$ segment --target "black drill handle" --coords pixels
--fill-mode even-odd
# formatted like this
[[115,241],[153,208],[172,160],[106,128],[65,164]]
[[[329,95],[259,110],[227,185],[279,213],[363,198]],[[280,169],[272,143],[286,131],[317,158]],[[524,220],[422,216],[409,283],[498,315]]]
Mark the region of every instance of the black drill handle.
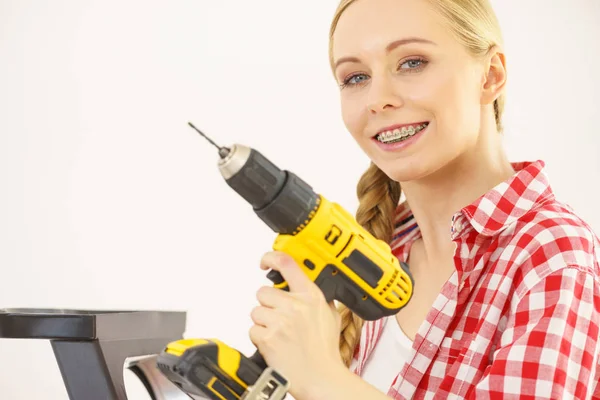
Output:
[[249,359],[257,365],[261,370],[261,371],[267,368],[267,365],[264,359],[258,350],[249,358]]

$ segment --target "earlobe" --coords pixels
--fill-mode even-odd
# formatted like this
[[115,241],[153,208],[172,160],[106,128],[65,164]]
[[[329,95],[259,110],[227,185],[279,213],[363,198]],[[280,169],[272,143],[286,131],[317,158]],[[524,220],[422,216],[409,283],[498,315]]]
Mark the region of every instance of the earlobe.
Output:
[[505,87],[507,77],[505,55],[501,52],[499,48],[495,47],[490,50],[491,55],[486,66],[486,77],[483,84],[482,93],[482,104],[492,104],[502,93]]

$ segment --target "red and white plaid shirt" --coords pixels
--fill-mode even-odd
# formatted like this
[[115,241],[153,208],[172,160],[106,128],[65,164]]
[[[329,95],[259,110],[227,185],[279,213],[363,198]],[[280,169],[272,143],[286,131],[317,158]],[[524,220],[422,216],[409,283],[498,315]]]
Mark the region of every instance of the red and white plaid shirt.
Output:
[[[515,175],[454,215],[449,233],[457,246],[454,259],[456,270],[439,294],[414,340],[412,352],[386,395],[396,399],[458,398],[463,399],[600,399],[599,373],[600,337],[600,243],[590,227],[572,212],[571,208],[556,200],[543,169],[544,161],[514,163]],[[407,205],[403,203],[398,208],[396,229],[392,245],[395,255],[402,261],[407,259],[411,244],[420,236],[419,229]],[[385,319],[364,323],[360,343],[355,351],[356,374],[360,375],[381,334]]]

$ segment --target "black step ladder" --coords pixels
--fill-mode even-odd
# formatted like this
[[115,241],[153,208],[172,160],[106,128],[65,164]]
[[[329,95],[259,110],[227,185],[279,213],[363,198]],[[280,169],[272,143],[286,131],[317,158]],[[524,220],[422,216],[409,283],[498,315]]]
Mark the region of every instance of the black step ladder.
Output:
[[169,342],[183,338],[186,324],[186,313],[171,311],[130,311],[44,309],[22,308],[20,309],[0,309],[0,339],[49,339],[55,356],[70,400],[128,400],[124,384],[124,370],[127,368],[134,372],[144,385],[153,400],[188,400],[194,398],[186,394],[162,375],[156,366],[156,357]]

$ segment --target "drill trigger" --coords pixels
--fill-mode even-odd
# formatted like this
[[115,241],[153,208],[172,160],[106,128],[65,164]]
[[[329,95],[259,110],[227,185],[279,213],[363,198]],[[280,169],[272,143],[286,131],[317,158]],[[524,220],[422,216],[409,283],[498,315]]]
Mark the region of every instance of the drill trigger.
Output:
[[282,283],[285,281],[280,272],[275,270],[271,270],[267,275],[267,278],[271,280],[273,283],[277,285]]

